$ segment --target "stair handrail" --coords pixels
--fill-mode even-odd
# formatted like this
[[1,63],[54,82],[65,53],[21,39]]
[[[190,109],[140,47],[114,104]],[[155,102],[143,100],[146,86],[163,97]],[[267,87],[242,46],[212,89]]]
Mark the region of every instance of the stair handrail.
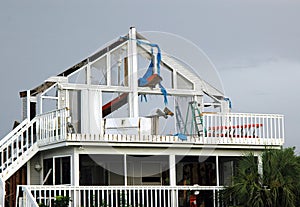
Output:
[[41,117],[55,112],[59,111],[66,110],[66,111],[70,109],[68,107],[64,107],[62,108],[55,109],[39,114],[35,116],[37,117]]
[[[23,127],[18,127],[18,129],[13,133],[9,135],[11,136],[7,136],[0,146],[0,152],[1,152],[7,148],[8,150],[9,145],[13,146],[13,142],[17,139],[19,139],[19,136],[27,130],[34,125],[37,120],[35,116],[30,122],[27,121],[25,125],[24,124],[20,125]],[[1,177],[3,178],[5,168],[11,165],[13,163],[8,161],[12,158],[13,153],[9,153],[9,156],[8,156],[6,161],[4,162],[0,161],[0,167],[1,171],[0,176]],[[32,138],[31,140],[27,140],[27,143],[23,146],[27,146],[25,151],[26,151],[30,148],[27,147],[31,144],[33,145],[35,142],[34,143]],[[19,156],[18,152],[16,158],[20,157]],[[18,148],[17,146],[16,149]],[[2,179],[4,180],[6,179]]]
[[[39,207],[39,206],[36,200],[29,189],[28,190],[28,186],[21,186],[25,199],[26,202],[25,206],[38,207]],[[17,195],[17,199],[18,197],[20,195]]]
[[0,146],[1,146],[6,142],[17,133],[19,133],[17,132],[27,124],[29,123],[29,119],[27,118],[23,120],[18,126],[8,133],[5,137],[0,140]]
[[[9,141],[10,141],[10,139],[17,135],[18,137],[19,133],[23,133],[24,131],[24,130],[22,132],[22,128],[23,130],[26,125],[27,126],[30,126],[34,124],[35,121],[36,123],[37,119],[36,117],[34,118],[30,121],[26,120],[28,121],[23,125],[21,126],[23,127],[19,127],[18,130],[14,131],[16,132],[11,134],[13,135],[7,136],[4,138],[7,139],[2,141],[4,142],[1,142],[0,149],[1,150],[4,145]],[[25,127],[27,128],[29,127]],[[25,123],[25,120],[24,121]]]

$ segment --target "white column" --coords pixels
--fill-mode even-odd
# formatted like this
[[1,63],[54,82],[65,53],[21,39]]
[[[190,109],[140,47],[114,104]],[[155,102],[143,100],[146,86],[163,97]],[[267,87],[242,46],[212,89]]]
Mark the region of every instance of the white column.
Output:
[[43,107],[42,102],[43,104],[43,99],[41,94],[38,95],[38,100],[39,114],[42,114],[43,112]]
[[127,154],[124,154],[124,185],[127,186],[128,185],[127,180]]
[[102,99],[103,101],[102,96],[103,95],[102,91],[98,91],[99,95],[99,106],[100,108],[98,116],[100,117],[100,134],[104,136],[104,119],[101,117],[103,116],[102,113],[102,108],[103,104]]
[[106,56],[106,60],[107,72],[106,70],[107,74],[107,86],[110,86],[111,84],[111,68],[112,70],[111,65],[111,61],[110,52],[108,52]]
[[[219,182],[220,178],[219,171],[219,157],[220,156],[216,155],[216,184],[218,188],[220,184]],[[217,206],[219,206],[219,202],[218,195],[216,196],[216,192],[218,194],[219,192],[219,190],[215,190],[213,191],[214,197],[214,206],[216,206],[216,199],[217,201]]]
[[71,175],[73,179],[72,184],[72,185],[77,186],[79,186],[79,181],[80,177],[79,172],[79,156],[78,149],[75,149],[74,152],[73,156],[73,160],[72,160],[73,162]]
[[[171,154],[170,156],[169,154],[169,171],[170,175],[169,173],[170,179],[170,186],[175,187],[176,185],[176,163],[175,154]],[[177,199],[178,199],[177,195],[177,191],[175,189],[171,191],[171,206],[172,206],[176,207],[177,205]]]
[[169,173],[170,179],[170,186],[176,186],[176,165],[175,154],[171,154],[170,156],[169,154],[169,172],[170,174]]
[[138,106],[138,90],[137,92],[138,84],[138,67],[137,54],[136,29],[133,27],[131,27],[129,31],[129,41],[128,56],[129,70],[131,70],[131,78],[130,76],[131,81],[131,85],[132,93],[130,97],[129,95],[130,113],[130,117],[134,117],[137,118],[139,109]]
[[219,174],[219,157],[220,156],[216,155],[216,184],[219,188],[220,183],[219,185],[220,176],[219,178],[220,175]]
[[[72,162],[71,169],[71,185],[74,186],[79,186],[80,175],[79,170],[79,157],[78,148],[75,148],[73,154],[73,156],[71,162]],[[79,202],[79,191],[74,190],[72,194],[71,194],[73,201],[74,205],[75,204]]]
[[26,107],[27,111],[27,117],[29,121],[31,117],[30,116],[30,90],[27,90],[27,101],[26,99],[27,109]]
[[90,63],[88,63],[86,69],[86,83],[87,85],[91,85],[91,67]]

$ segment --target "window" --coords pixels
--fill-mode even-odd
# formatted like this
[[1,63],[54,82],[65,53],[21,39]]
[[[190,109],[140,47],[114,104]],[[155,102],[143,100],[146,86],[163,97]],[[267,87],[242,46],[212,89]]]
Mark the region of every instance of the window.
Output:
[[155,156],[147,155],[127,155],[127,177],[128,185],[169,185],[169,158],[168,156],[160,155],[153,155]]
[[109,155],[93,154],[91,155],[80,155],[79,158],[80,167],[79,165],[80,175],[80,179],[79,181],[80,185],[124,185],[124,159],[123,155]]
[[44,172],[43,170],[44,175],[44,179],[43,184],[49,185],[53,185],[53,159],[51,158],[49,159],[45,159],[43,162],[43,164],[44,168],[43,166]]
[[196,185],[194,184],[205,186],[212,186],[216,185],[216,158],[214,157],[189,156],[188,156],[176,156],[176,173],[177,185]]
[[219,157],[219,167],[220,181],[220,185],[222,185],[227,186],[232,184],[232,178],[235,174],[236,176],[236,171],[239,159],[241,158],[237,157]]
[[43,183],[47,185],[53,185],[71,184],[71,156],[66,156],[62,157],[55,157],[43,160],[44,175],[44,179]]

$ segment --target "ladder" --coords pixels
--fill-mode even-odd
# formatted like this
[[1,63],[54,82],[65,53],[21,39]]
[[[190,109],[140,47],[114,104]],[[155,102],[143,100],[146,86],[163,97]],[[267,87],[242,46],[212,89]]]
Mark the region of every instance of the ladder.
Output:
[[192,117],[190,129],[190,134],[193,134],[194,130],[194,126],[196,131],[198,135],[199,136],[203,135],[203,118],[201,114],[200,107],[199,109],[199,104],[195,101],[190,101],[188,107],[186,117],[185,125],[184,129],[184,133],[187,133],[187,126],[190,110],[191,110]]

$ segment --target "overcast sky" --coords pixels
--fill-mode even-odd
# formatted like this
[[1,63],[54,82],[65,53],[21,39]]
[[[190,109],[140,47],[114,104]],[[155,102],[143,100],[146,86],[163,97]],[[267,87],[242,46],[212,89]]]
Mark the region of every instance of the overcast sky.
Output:
[[21,102],[19,98],[19,91],[30,89],[40,84],[49,77],[57,74],[78,62],[95,51],[107,42],[124,34],[128,31],[129,27],[134,25],[138,31],[161,31],[175,34],[183,37],[193,42],[207,54],[215,65],[220,75],[226,95],[232,99],[234,112],[243,112],[276,113],[285,114],[286,134],[286,146],[295,146],[300,150],[300,136],[298,130],[300,123],[299,95],[300,83],[300,1],[294,0],[205,0],[186,1],[166,0],[162,1],[154,0],[143,3],[137,0],[129,1],[69,0],[47,0],[7,1],[1,0],[0,5],[0,83],[1,89],[0,116],[0,137],[4,136],[11,130],[14,120],[21,120]]

